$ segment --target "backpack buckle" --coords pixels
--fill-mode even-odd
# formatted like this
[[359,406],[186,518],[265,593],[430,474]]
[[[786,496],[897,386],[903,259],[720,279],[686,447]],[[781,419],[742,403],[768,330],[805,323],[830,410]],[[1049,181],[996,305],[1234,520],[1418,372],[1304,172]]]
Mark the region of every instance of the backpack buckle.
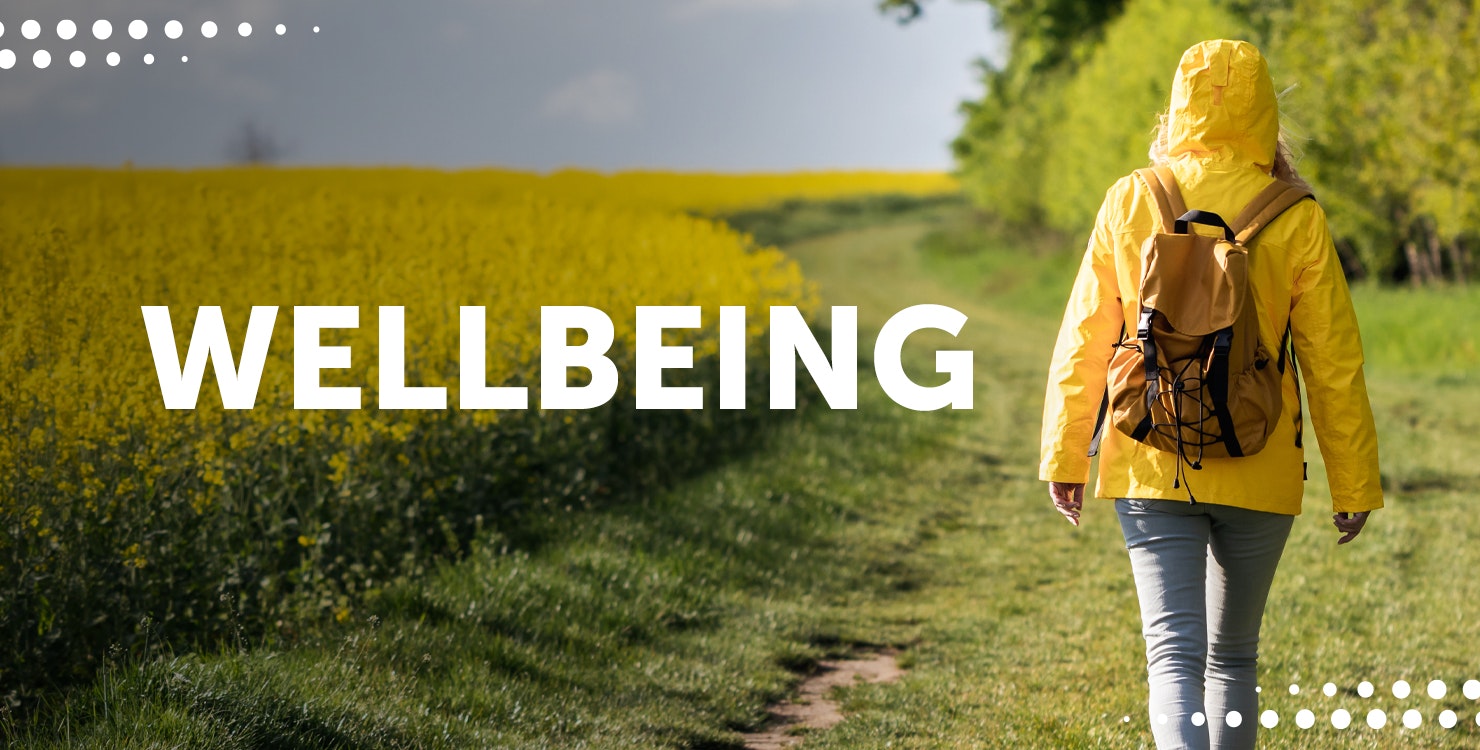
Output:
[[1154,309],[1150,308],[1143,308],[1138,323],[1137,334],[1137,338],[1141,340],[1145,340],[1149,338]]
[[1232,328],[1225,328],[1214,333],[1213,348],[1215,355],[1222,356],[1226,356],[1231,347],[1232,333]]

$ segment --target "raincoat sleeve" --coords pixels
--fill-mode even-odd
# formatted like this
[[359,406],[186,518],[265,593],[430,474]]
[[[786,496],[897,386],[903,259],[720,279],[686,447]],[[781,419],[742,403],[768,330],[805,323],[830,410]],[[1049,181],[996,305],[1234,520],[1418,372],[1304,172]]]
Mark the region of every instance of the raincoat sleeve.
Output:
[[1091,463],[1087,454],[1106,387],[1109,360],[1124,323],[1115,265],[1114,244],[1130,183],[1123,179],[1107,193],[1075,280],[1057,339],[1048,376],[1042,423],[1040,478],[1048,482],[1087,483]]
[[1327,471],[1334,512],[1359,512],[1383,507],[1383,493],[1380,485],[1377,437],[1363,372],[1364,359],[1357,321],[1346,281],[1322,210],[1317,206],[1315,219],[1306,223],[1305,240],[1308,261],[1293,280],[1291,320],[1292,336],[1305,385],[1310,414]]

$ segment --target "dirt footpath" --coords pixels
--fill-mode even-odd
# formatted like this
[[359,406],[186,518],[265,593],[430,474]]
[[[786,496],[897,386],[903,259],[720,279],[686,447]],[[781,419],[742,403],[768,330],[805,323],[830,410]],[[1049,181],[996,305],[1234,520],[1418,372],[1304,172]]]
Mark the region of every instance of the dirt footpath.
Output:
[[772,718],[764,730],[744,735],[745,745],[749,750],[770,750],[792,746],[802,741],[807,731],[826,730],[844,719],[837,703],[827,697],[834,687],[853,685],[859,683],[884,683],[897,681],[904,673],[898,665],[895,650],[859,654],[860,658],[819,661],[817,670],[802,683],[797,699],[774,704],[769,707]]

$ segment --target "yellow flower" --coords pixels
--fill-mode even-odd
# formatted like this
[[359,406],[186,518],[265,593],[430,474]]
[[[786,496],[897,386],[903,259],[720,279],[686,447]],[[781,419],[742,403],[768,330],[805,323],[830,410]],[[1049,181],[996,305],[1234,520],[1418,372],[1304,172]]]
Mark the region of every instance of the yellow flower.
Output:
[[[824,173],[734,176],[566,171],[548,176],[499,170],[456,173],[369,170],[140,172],[7,169],[0,173],[0,246],[28,262],[0,265],[0,350],[22,356],[0,356],[0,484],[0,504],[22,528],[39,529],[66,553],[74,526],[49,520],[69,517],[100,525],[120,517],[150,522],[168,502],[185,500],[197,515],[233,498],[224,476],[264,497],[282,497],[283,482],[306,487],[314,477],[277,476],[304,466],[304,455],[327,455],[328,503],[375,487],[354,484],[415,475],[428,454],[466,436],[479,445],[582,420],[574,414],[535,412],[459,411],[461,306],[484,307],[484,383],[490,387],[538,385],[542,305],[584,305],[608,312],[616,334],[611,356],[628,368],[636,345],[631,312],[636,305],[701,305],[703,327],[674,336],[694,348],[698,367],[718,354],[718,307],[745,305],[748,343],[763,339],[770,305],[797,305],[810,316],[821,303],[794,260],[719,222],[689,215],[764,205],[791,197],[827,198],[880,192],[926,194],[958,189],[944,173]],[[213,368],[208,366],[193,410],[165,409],[140,307],[168,304],[178,356],[188,353],[199,307],[219,304],[237,357],[253,305],[280,306],[253,410],[224,410]],[[350,347],[350,366],[321,372],[323,387],[360,387],[361,410],[294,409],[294,305],[339,305],[359,308],[358,328],[323,330],[322,345]],[[448,388],[448,411],[378,410],[380,305],[405,306],[404,376],[407,386]],[[512,480],[535,485],[529,455],[518,454]],[[456,481],[418,481],[427,500],[456,487]],[[148,562],[136,543],[118,554],[130,569]],[[457,465],[462,456],[432,455],[436,465]],[[63,508],[29,506],[32,496]],[[301,534],[298,544],[312,548],[315,538]]]
[[329,477],[329,482],[333,484],[338,484],[344,481],[347,475],[350,463],[348,453],[341,451],[332,455],[328,461],[329,466],[333,470]]

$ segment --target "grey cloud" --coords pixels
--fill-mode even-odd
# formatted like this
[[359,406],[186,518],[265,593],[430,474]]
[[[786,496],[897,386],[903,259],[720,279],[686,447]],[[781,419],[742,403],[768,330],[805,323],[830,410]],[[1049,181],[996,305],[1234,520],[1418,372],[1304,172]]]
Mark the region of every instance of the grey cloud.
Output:
[[[4,0],[2,48],[13,48],[27,64],[33,43],[19,39],[19,21],[32,16],[50,25],[46,35],[55,45],[54,22],[65,16],[77,21],[89,63],[80,71],[58,63],[41,72],[24,64],[0,73],[0,151],[8,162],[190,166],[220,163],[227,140],[249,119],[294,145],[289,158],[302,163],[405,164],[458,167],[492,164],[541,170],[565,166],[744,170],[848,167],[937,168],[949,166],[948,141],[960,126],[957,102],[980,92],[970,64],[976,56],[1001,54],[982,2],[938,2],[927,20],[904,29],[875,13],[872,0],[328,0]],[[90,40],[90,22],[101,15],[114,23],[112,41]],[[127,38],[127,20],[147,19],[152,33],[143,43]],[[188,26],[182,40],[164,40],[162,25],[174,17]],[[217,39],[201,39],[198,24],[208,19],[222,26]],[[100,62],[110,48],[124,54],[124,64],[111,69]],[[237,38],[234,27],[246,19],[257,29],[250,39]],[[272,36],[269,25],[282,22],[290,29],[285,37]],[[139,62],[146,51],[161,57],[151,68]],[[325,28],[320,36],[306,32],[316,22]]]
[[596,126],[607,126],[628,123],[638,118],[638,91],[636,82],[629,75],[606,69],[599,69],[568,81],[550,93],[543,101],[541,111],[544,116],[557,119],[570,119]]

